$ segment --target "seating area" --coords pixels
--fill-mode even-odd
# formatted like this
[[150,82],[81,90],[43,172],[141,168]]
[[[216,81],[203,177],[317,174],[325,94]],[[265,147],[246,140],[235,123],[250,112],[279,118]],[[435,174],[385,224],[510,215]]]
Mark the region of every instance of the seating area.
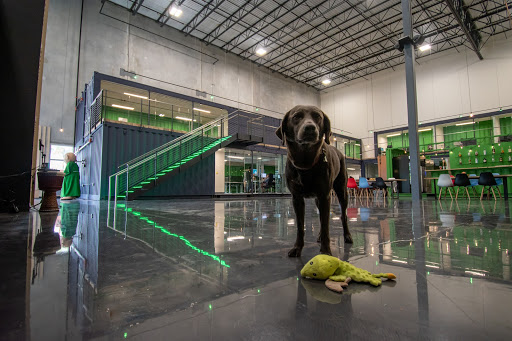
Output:
[[350,177],[347,182],[347,185],[349,196],[357,198],[364,198],[362,197],[370,198],[381,195],[384,198],[388,196],[387,190],[391,188],[387,186],[387,185],[382,177],[377,177],[373,183],[370,183],[368,179],[364,177],[360,177],[357,181],[352,177]]
[[[455,200],[459,200],[459,193],[462,192],[460,199],[466,199],[470,200],[472,197],[469,190],[471,187],[474,198],[484,199],[487,190],[487,199],[491,199],[491,193],[494,200],[502,197],[500,187],[504,185],[504,182],[502,178],[495,178],[500,175],[499,173],[483,172],[480,175],[472,174],[467,175],[466,173],[457,174],[454,178],[449,174],[440,174],[436,184],[439,190],[438,200],[445,199],[448,191],[450,197],[453,201],[452,188],[454,188]],[[480,186],[481,190],[476,188]],[[444,197],[442,194],[444,189]]]

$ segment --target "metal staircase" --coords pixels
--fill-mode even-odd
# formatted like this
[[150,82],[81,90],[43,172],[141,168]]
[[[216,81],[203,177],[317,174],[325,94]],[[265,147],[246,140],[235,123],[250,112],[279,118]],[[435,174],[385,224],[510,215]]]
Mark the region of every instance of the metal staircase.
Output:
[[109,177],[109,201],[113,198],[116,204],[118,200],[128,201],[136,198],[176,174],[182,171],[238,139],[238,134],[228,135],[228,122],[238,115],[230,114],[206,124],[120,166],[121,170]]

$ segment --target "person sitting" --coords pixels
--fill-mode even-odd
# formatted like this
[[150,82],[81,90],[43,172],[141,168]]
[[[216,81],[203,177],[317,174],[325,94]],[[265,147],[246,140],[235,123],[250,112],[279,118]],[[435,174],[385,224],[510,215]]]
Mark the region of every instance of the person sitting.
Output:
[[64,161],[66,162],[66,167],[64,171],[64,179],[62,184],[61,195],[61,200],[69,200],[77,198],[81,196],[80,190],[80,186],[79,169],[76,163],[76,158],[75,154],[71,153],[66,153],[64,157]]
[[274,179],[273,174],[268,174],[264,180],[263,179],[262,185],[262,189],[267,191],[272,188],[275,184],[275,180]]

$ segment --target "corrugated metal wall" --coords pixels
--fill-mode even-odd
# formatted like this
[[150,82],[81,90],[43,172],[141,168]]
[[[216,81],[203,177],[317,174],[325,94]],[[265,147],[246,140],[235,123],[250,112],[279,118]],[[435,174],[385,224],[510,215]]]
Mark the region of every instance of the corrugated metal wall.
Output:
[[81,199],[98,200],[100,199],[101,173],[102,162],[103,128],[101,127],[91,135],[92,141],[85,146],[80,152],[76,153],[77,157],[77,162],[80,171]]
[[[101,175],[101,199],[108,197],[108,177],[118,171],[120,165],[135,158],[182,135],[177,133],[159,130],[129,126],[107,122],[101,127],[103,140]],[[146,197],[157,196],[212,195],[214,192],[214,157],[210,156],[187,170],[183,173],[170,178],[167,182],[159,185],[158,187],[144,195]],[[99,153],[102,151],[94,151],[94,153]]]

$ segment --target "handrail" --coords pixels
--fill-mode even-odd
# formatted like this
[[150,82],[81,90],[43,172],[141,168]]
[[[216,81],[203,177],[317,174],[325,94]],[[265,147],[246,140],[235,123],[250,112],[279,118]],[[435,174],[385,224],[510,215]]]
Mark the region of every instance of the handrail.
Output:
[[118,168],[128,165],[132,165],[140,160],[145,158],[150,155],[152,155],[163,149],[180,141],[181,140],[185,140],[192,137],[196,133],[203,130],[208,128],[215,124],[216,125],[224,119],[229,118],[230,114],[228,114],[208,123],[197,128],[187,133],[160,146],[125,163],[121,164]]

